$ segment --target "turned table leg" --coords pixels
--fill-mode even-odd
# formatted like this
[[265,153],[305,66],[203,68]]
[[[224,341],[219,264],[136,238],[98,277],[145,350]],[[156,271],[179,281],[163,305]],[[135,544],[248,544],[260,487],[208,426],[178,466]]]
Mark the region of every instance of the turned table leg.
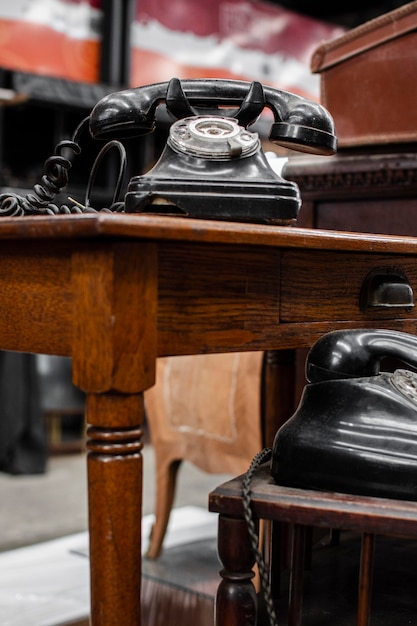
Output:
[[[142,430],[140,424],[130,427],[118,428],[89,427],[87,431],[90,552],[92,626],[119,626],[123,624],[131,626],[139,626],[141,622],[140,590],[141,586],[141,524],[142,502]],[[108,407],[119,412],[132,411],[139,417],[144,414],[142,393],[135,396],[101,396],[89,399],[95,410],[100,407],[104,413]]]
[[144,420],[143,391],[154,384],[157,352],[157,244],[143,242],[139,247],[132,241],[106,242],[92,247],[88,241],[73,254],[72,265],[73,301],[73,383],[86,393],[86,418],[88,425],[88,479],[91,591],[91,626],[141,626],[141,540],[142,484],[141,428]]
[[219,557],[224,567],[220,573],[222,580],[218,588],[216,600],[216,626],[255,626],[257,614],[257,603],[256,592],[252,580],[254,576],[253,567],[255,561],[246,522],[242,519],[220,515],[218,529],[218,549]]

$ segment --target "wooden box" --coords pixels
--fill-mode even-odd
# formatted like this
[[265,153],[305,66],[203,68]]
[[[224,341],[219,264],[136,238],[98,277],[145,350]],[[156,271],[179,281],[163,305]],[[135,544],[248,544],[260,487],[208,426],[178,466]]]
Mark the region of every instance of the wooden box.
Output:
[[321,102],[333,115],[340,148],[417,142],[417,1],[413,1],[350,30],[340,37],[322,44],[314,52],[311,61],[312,73],[321,73]]

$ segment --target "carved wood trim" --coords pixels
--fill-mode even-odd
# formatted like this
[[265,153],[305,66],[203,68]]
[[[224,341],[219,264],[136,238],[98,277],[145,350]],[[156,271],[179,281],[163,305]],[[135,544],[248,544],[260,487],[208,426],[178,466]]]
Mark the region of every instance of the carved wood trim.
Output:
[[417,188],[417,154],[407,154],[373,155],[341,155],[333,158],[307,157],[290,159],[283,173],[284,177],[297,183],[303,198],[317,196],[330,198],[348,196],[373,196],[386,195],[388,190],[390,195],[415,195]]

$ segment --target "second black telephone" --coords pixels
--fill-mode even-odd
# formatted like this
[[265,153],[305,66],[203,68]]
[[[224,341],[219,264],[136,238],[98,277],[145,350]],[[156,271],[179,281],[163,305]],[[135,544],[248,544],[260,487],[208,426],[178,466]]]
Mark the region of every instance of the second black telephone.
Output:
[[[45,163],[45,174],[40,185],[34,187],[35,192],[24,199],[9,194],[0,196],[0,215],[36,214],[93,211],[87,193],[85,202],[61,209],[53,205],[53,199],[66,185],[71,164],[64,156],[64,149],[72,148],[75,154],[81,151],[81,137],[86,128],[94,139],[108,142],[100,154],[105,154],[110,147],[118,147],[123,159],[123,139],[151,133],[155,129],[157,108],[164,103],[171,120],[168,141],[156,165],[148,173],[133,176],[122,201],[118,201],[123,179],[120,175],[111,209],[133,213],[145,212],[171,214],[190,217],[288,225],[296,220],[301,203],[298,187],[294,182],[286,181],[271,168],[262,150],[258,134],[248,129],[258,118],[266,107],[273,115],[269,140],[282,146],[305,152],[329,155],[335,153],[337,144],[332,117],[322,106],[299,96],[253,82],[213,79],[181,80],[174,78],[169,81],[116,92],[103,97],[75,132],[72,141],[61,142],[57,147],[56,154]],[[90,180],[94,178],[100,155],[92,169]]]
[[[271,472],[276,482],[287,486],[353,493],[402,499],[417,500],[417,372],[417,337],[397,331],[360,329],[337,331],[324,335],[312,348],[306,361],[306,377],[309,382],[305,388],[297,412],[277,431],[272,452]],[[380,362],[386,358],[409,365],[412,369],[400,367],[394,371],[380,372]]]

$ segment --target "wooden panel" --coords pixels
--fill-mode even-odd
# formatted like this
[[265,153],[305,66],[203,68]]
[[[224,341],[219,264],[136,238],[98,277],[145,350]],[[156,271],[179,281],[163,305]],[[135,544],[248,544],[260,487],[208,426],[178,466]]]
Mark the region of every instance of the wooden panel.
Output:
[[69,243],[46,241],[27,241],[24,245],[11,241],[2,241],[0,249],[0,341],[2,349],[29,352],[36,352],[63,355],[70,355],[72,334],[72,298],[70,261],[71,257]]
[[380,233],[413,236],[417,236],[417,224],[415,219],[416,211],[416,197],[410,198],[391,198],[368,199],[343,200],[318,203],[317,210],[316,227],[322,229],[330,229],[361,232],[366,233]]
[[74,306],[76,310],[73,327],[73,382],[86,392],[99,393],[114,391],[125,393],[137,393],[154,384],[156,351],[157,257],[156,244],[149,242],[139,244],[129,241],[80,246],[74,254],[73,265]]
[[[269,462],[257,469],[251,482],[251,497],[253,513],[259,518],[333,528],[344,528],[353,530],[414,537],[417,533],[417,503],[413,501],[406,501],[322,491],[296,489],[277,485],[270,476]],[[242,477],[237,477],[217,487],[209,496],[209,511],[239,517],[243,514],[242,497]]]
[[280,253],[277,249],[209,244],[167,244],[160,249],[159,264],[159,294],[158,315],[159,353],[176,354],[224,349],[229,352],[235,346],[250,346],[264,333],[266,328],[277,327],[279,319]]
[[402,309],[373,309],[366,313],[360,312],[359,303],[361,288],[366,277],[371,270],[379,267],[384,268],[388,267],[402,270],[407,276],[415,294],[417,293],[417,261],[411,257],[401,256],[386,258],[379,255],[352,255],[335,252],[310,252],[288,252],[283,255],[282,268],[281,321],[302,322],[332,320],[354,320],[361,321],[399,319],[411,320],[417,317],[416,308],[409,311]]

